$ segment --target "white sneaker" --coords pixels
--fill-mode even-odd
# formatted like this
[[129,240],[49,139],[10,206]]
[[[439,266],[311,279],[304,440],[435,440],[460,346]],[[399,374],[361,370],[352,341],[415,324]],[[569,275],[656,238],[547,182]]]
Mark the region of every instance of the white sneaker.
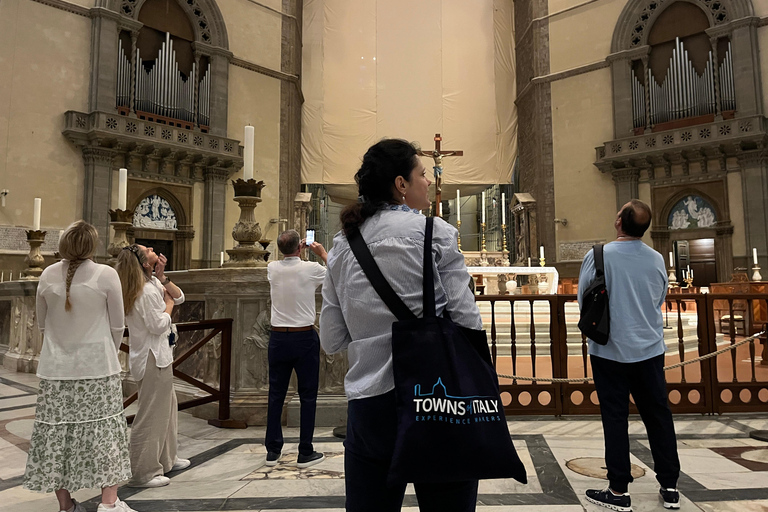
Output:
[[176,458],[176,460],[173,465],[171,471],[177,471],[182,470],[188,468],[191,464],[191,460],[187,459]]
[[[78,503],[77,501],[73,499],[74,507],[72,511],[73,512],[86,512],[86,511],[82,504]],[[68,512],[70,511],[64,510],[59,511],[62,512]]]
[[151,479],[150,481],[139,484],[133,484],[129,483],[127,487],[140,488],[154,488],[166,486],[170,484],[170,480],[167,476],[158,475]]
[[124,502],[123,502],[118,498],[114,505],[114,507],[110,507],[102,503],[98,507],[97,512],[137,512],[137,511]]

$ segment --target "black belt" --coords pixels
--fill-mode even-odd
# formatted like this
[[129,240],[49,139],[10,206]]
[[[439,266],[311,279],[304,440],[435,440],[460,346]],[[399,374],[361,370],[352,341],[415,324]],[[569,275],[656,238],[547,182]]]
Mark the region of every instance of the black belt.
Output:
[[314,326],[311,325],[303,327],[272,327],[271,330],[277,332],[301,332],[308,331],[312,330]]

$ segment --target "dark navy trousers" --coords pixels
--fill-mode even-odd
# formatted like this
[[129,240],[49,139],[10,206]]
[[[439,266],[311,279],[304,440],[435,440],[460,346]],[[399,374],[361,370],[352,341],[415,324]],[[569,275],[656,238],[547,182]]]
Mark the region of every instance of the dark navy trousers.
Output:
[[630,392],[645,426],[654,462],[655,476],[662,487],[675,489],[680,469],[673,419],[669,405],[663,369],[664,354],[646,360],[633,363],[621,363],[591,355],[591,362],[596,390],[599,398],[605,445],[605,460],[611,489],[619,493],[628,492],[628,484],[634,480],[631,474],[628,424]]
[[307,455],[314,453],[312,441],[314,428],[319,380],[319,353],[320,349],[319,338],[316,331],[312,330],[297,332],[271,332],[268,351],[269,373],[269,386],[268,413],[265,446],[271,452],[280,453],[284,444],[281,425],[282,411],[292,372],[296,371],[300,401],[300,433],[299,454]]
[[[389,487],[387,483],[387,476],[395,446],[397,427],[395,394],[394,390],[385,394],[369,398],[348,401],[347,436],[344,443],[345,455],[346,512],[396,512],[401,510],[406,488],[405,484]],[[437,483],[418,483],[414,485],[420,512],[473,512],[476,508],[478,480],[463,482]]]

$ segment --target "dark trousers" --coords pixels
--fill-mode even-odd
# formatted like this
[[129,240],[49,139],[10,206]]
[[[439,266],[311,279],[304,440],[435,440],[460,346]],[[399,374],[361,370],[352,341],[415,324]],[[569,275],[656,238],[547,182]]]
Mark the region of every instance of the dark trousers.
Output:
[[305,455],[313,453],[312,441],[315,422],[319,377],[319,339],[317,333],[313,330],[292,333],[286,332],[271,332],[268,351],[269,373],[269,383],[268,414],[265,444],[267,450],[278,453],[282,452],[283,442],[281,423],[282,411],[292,372],[296,371],[300,401],[300,434],[299,453]]
[[[348,404],[347,435],[344,443],[345,451],[346,510],[350,512],[384,512],[401,511],[406,484],[391,487],[387,485],[387,476],[395,446],[397,423],[395,399],[396,394],[392,391],[383,395],[364,399],[351,400]],[[439,483],[414,483],[420,511],[425,512],[470,512],[475,510],[477,498],[478,481]]]
[[629,483],[633,481],[630,471],[630,452],[628,426],[630,392],[646,428],[654,462],[654,470],[661,487],[676,488],[680,467],[672,414],[669,407],[663,369],[664,354],[647,360],[633,363],[622,363],[594,356],[591,357],[594,380],[600,404],[605,444],[605,457],[610,485],[615,492],[627,492]]

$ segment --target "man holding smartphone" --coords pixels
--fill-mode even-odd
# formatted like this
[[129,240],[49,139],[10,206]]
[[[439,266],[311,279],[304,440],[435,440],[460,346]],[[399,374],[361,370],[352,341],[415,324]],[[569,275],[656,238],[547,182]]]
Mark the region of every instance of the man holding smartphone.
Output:
[[268,270],[271,298],[271,332],[268,351],[269,373],[269,384],[268,413],[265,445],[267,449],[266,466],[275,466],[282,455],[283,440],[281,424],[282,410],[292,371],[296,371],[300,401],[300,439],[297,466],[303,468],[322,462],[325,458],[324,454],[314,451],[312,441],[314,428],[319,377],[319,339],[314,326],[316,315],[316,291],[325,278],[326,267],[315,262],[301,261],[300,252],[307,247],[327,263],[327,253],[323,246],[312,239],[301,240],[298,232],[290,229],[280,234],[277,241],[278,248],[284,256],[283,260],[269,262]]

